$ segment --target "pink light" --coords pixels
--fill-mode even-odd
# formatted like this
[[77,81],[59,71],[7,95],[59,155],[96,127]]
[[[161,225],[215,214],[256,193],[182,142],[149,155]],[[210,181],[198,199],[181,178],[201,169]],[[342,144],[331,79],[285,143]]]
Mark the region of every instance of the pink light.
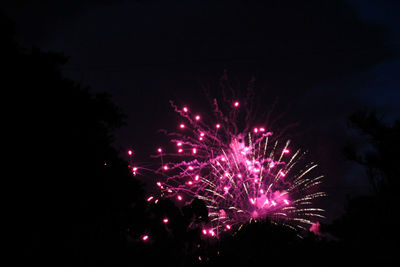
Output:
[[193,182],[192,181],[188,181],[188,185],[193,185]]
[[188,166],[189,171],[190,170],[193,170],[194,169],[193,166]]
[[196,175],[195,178],[196,181],[200,180],[199,179],[199,175]]
[[182,146],[182,142],[179,142],[178,141],[177,146]]
[[285,199],[283,200],[286,205],[290,204],[289,203],[287,199]]
[[288,149],[284,149],[283,152],[284,153],[286,154],[290,152]]
[[199,140],[202,141],[203,139],[203,137],[199,137]]
[[150,238],[149,237],[148,235],[144,235],[143,237],[142,235],[142,241],[146,241]]
[[183,111],[185,112],[188,112],[188,108],[186,107],[187,106],[183,107]]
[[237,101],[235,102],[234,103],[234,107],[238,107],[239,106],[239,102]]
[[229,231],[231,228],[231,226],[230,225],[226,225],[226,227]]
[[236,175],[240,178],[242,178],[242,175],[240,174]]
[[209,232],[211,236],[215,236],[215,232],[211,229],[210,231],[209,229]]
[[269,165],[270,168],[272,168],[276,165],[275,162],[271,161]]
[[133,167],[132,170],[134,172],[136,172],[138,168],[137,167]]
[[167,224],[169,222],[168,218],[164,218],[163,221],[164,224]]
[[155,197],[151,196],[147,199],[147,202],[149,202]]
[[259,190],[262,195],[264,192],[264,191],[265,190],[261,189]]
[[156,182],[157,186],[161,187],[162,186],[161,182],[157,182],[157,184]]
[[222,126],[220,124],[216,124],[216,128],[218,129]]
[[194,147],[192,151],[194,155],[195,154],[197,153],[197,149],[195,148]]
[[258,128],[254,128],[253,132],[254,130],[254,133],[258,133]]
[[200,115],[196,115],[195,118],[197,121],[201,119]]
[[182,153],[183,151],[183,149],[178,149],[178,153]]
[[163,168],[164,170],[168,170],[169,169],[167,165],[166,164]]
[[202,232],[204,235],[207,235],[207,230],[205,229],[203,229]]
[[181,200],[183,199],[181,195],[178,195],[177,198],[179,201],[183,201]]
[[128,154],[130,157],[133,153],[132,150],[128,150]]
[[257,201],[253,198],[251,198],[249,199],[252,204],[254,205],[256,202]]
[[259,129],[260,132],[264,132],[265,130],[265,128],[261,127]]
[[202,132],[200,134],[201,137],[204,137],[205,134]]
[[185,127],[185,125],[183,123],[178,126],[182,129],[186,128]]
[[229,187],[226,186],[223,188],[226,193],[229,191]]
[[162,153],[162,148],[158,148],[157,151],[160,153]]
[[309,229],[309,231],[314,233],[314,234],[318,235],[322,234],[320,232],[320,223],[318,222],[314,223],[313,223]]
[[283,177],[287,176],[286,175],[283,171],[280,171],[279,174]]
[[276,206],[277,205],[275,201],[272,200],[271,202],[273,206]]

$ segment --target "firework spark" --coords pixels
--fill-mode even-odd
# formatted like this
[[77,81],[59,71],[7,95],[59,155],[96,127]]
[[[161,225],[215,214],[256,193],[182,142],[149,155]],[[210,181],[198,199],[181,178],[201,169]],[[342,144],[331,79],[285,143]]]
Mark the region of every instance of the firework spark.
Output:
[[[218,102],[214,100],[214,114],[216,118],[212,123],[207,124],[198,113],[193,113],[187,105],[180,108],[171,102],[172,106],[181,118],[177,126],[178,132],[168,133],[175,148],[171,151],[161,147],[156,149],[161,160],[161,166],[157,171],[163,178],[156,183],[161,193],[161,197],[173,198],[179,203],[187,203],[196,198],[204,201],[208,209],[210,221],[202,226],[203,236],[218,237],[224,232],[231,232],[240,228],[244,224],[253,220],[267,219],[295,230],[305,231],[319,218],[324,218],[322,209],[314,207],[314,199],[325,196],[325,192],[318,192],[317,185],[321,183],[323,176],[310,177],[313,169],[318,165],[313,163],[302,164],[305,153],[290,147],[290,140],[280,141],[265,125],[247,126],[245,131],[239,132],[236,119],[242,105],[239,101],[232,101],[231,106],[230,117],[226,117],[218,107]],[[154,201],[155,197],[150,196],[147,201]]]

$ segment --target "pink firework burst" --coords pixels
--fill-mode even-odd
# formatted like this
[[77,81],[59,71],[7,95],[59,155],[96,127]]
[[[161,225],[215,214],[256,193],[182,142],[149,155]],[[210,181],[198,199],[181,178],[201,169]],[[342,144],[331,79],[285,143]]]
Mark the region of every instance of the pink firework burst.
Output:
[[192,113],[188,106],[179,107],[171,102],[172,106],[180,117],[177,132],[168,133],[174,146],[174,150],[168,151],[164,148],[157,148],[162,164],[157,173],[162,174],[163,180],[156,182],[162,197],[175,199],[177,203],[189,203],[195,198],[205,201],[210,219],[207,224],[202,225],[203,236],[212,237],[218,237],[224,232],[230,232],[240,229],[243,224],[256,220],[267,219],[298,231],[307,231],[317,218],[324,218],[322,209],[314,207],[314,199],[325,196],[325,192],[319,192],[317,185],[321,183],[323,176],[311,176],[312,170],[318,165],[313,163],[302,164],[305,153],[290,146],[290,140],[281,141],[264,125],[246,125],[243,131],[239,131],[238,120],[242,105],[237,100],[230,103],[229,117],[225,115],[219,108],[216,100],[213,101],[215,118],[209,124],[204,121],[198,113]]

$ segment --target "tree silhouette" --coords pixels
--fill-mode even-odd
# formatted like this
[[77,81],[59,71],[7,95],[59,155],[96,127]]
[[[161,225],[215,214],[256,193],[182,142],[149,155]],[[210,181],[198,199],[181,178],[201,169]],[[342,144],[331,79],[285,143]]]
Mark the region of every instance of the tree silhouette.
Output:
[[6,118],[3,122],[6,141],[10,147],[6,154],[10,161],[7,174],[6,231],[5,242],[10,250],[7,254],[15,265],[42,265],[47,262],[57,266],[74,266],[81,265],[102,266],[119,265],[124,237],[124,231],[130,225],[144,223],[134,217],[143,212],[141,184],[133,178],[126,164],[113,147],[113,131],[123,124],[124,116],[120,109],[112,103],[108,95],[90,93],[88,88],[84,88],[63,76],[59,67],[68,60],[62,54],[43,52],[35,48],[28,52],[19,47],[13,39],[12,24],[4,15],[0,15],[1,33],[4,41],[0,42],[1,66],[5,72],[2,79],[3,100],[8,106],[3,112]]
[[368,140],[367,144],[360,147],[348,145],[344,150],[345,157],[365,167],[371,186],[374,190],[372,195],[362,196],[350,200],[343,217],[337,220],[330,228],[333,233],[341,239],[344,254],[350,258],[349,263],[356,264],[362,263],[382,266],[399,260],[395,250],[398,242],[399,232],[397,225],[397,221],[394,217],[398,210],[399,201],[397,195],[400,170],[398,162],[399,158],[398,153],[400,146],[400,126],[399,121],[395,121],[393,125],[389,126],[379,119],[375,112],[361,111],[350,116],[350,125],[359,130],[360,134]]
[[399,186],[400,166],[398,163],[398,152],[400,148],[400,121],[396,120],[393,124],[393,126],[386,125],[382,120],[378,119],[375,112],[361,111],[354,114],[350,117],[350,122],[351,126],[359,130],[361,134],[369,138],[369,146],[367,151],[357,152],[355,147],[347,146],[344,152],[348,159],[352,160],[364,166],[367,170],[370,183],[375,192],[395,190]]

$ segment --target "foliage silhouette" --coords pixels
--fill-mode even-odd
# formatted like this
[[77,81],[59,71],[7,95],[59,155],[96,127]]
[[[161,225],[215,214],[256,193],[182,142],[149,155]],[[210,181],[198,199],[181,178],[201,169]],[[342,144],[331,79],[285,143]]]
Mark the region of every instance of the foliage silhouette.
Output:
[[63,76],[59,68],[68,60],[62,54],[43,52],[36,48],[28,52],[22,50],[12,38],[11,22],[1,14],[1,31],[4,39],[1,43],[2,67],[5,71],[2,81],[3,96],[8,105],[5,126],[8,143],[11,147],[8,156],[13,160],[7,167],[10,174],[7,179],[8,199],[6,207],[7,231],[5,238],[9,251],[10,260],[16,265],[42,265],[46,263],[64,266],[91,265],[102,266],[117,265],[120,258],[124,229],[133,223],[140,224],[135,216],[144,210],[142,187],[138,181],[134,180],[127,166],[113,147],[113,131],[123,124],[124,116],[120,109],[112,103],[108,95],[90,93],[88,88],[84,88]]
[[398,210],[399,202],[397,195],[400,173],[398,152],[400,148],[400,125],[397,119],[391,127],[378,118],[376,112],[366,111],[360,111],[350,116],[349,121],[351,126],[359,130],[361,135],[368,138],[367,144],[363,146],[347,145],[344,150],[344,155],[349,159],[365,167],[373,191],[371,195],[357,197],[349,201],[344,216],[333,223],[329,228],[334,235],[341,239],[341,244],[351,260],[351,263],[374,265],[394,264],[398,259],[395,249],[398,243],[399,233],[397,221],[394,217]]

